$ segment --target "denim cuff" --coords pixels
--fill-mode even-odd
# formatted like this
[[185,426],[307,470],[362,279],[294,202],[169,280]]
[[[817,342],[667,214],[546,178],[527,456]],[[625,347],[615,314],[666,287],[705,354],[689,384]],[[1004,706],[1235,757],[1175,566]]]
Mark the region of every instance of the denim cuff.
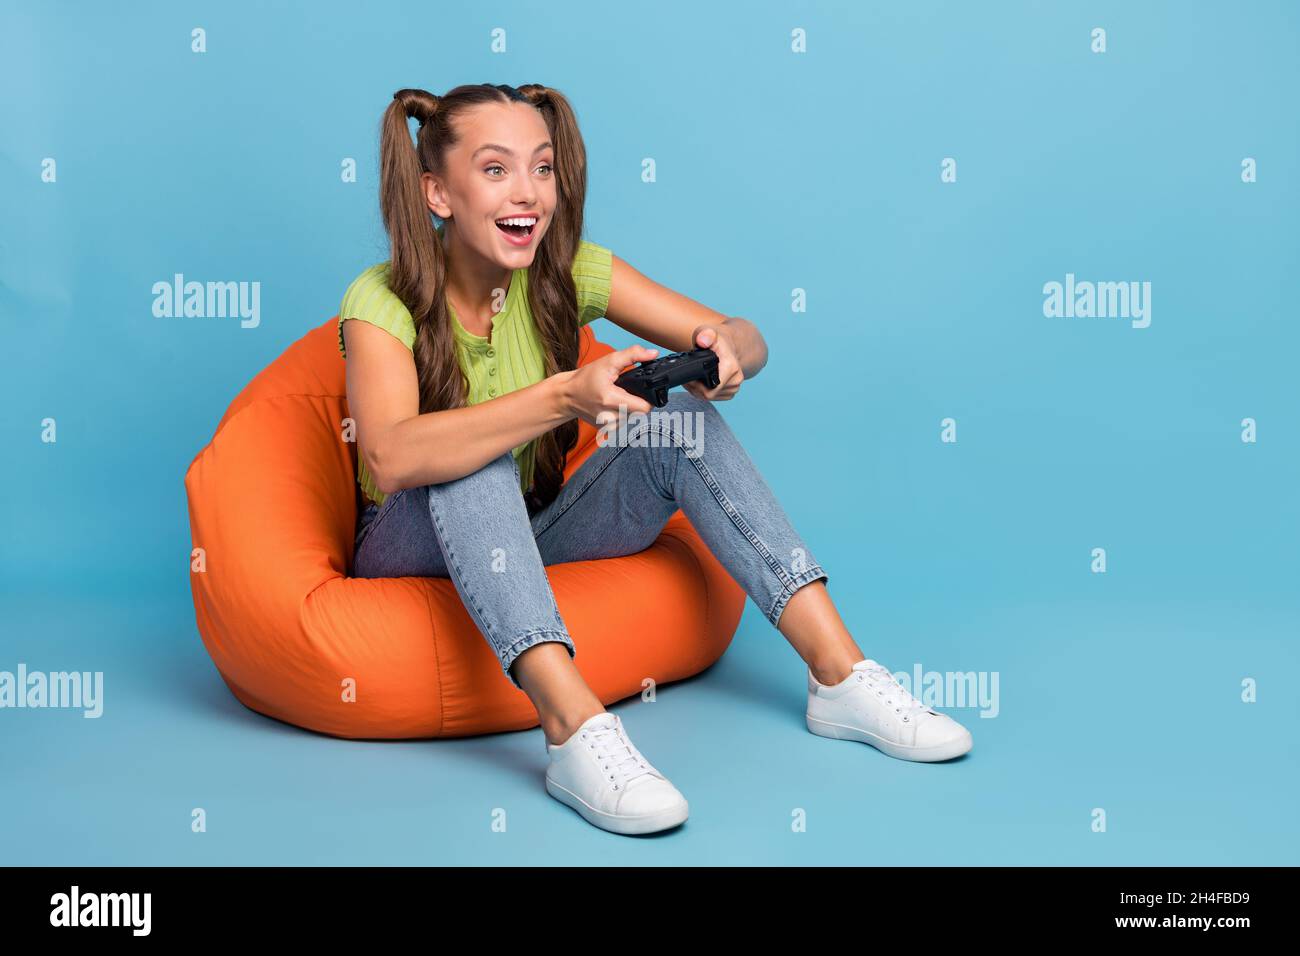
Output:
[[793,577],[776,598],[773,604],[766,613],[767,618],[773,626],[777,625],[786,605],[795,592],[807,584],[820,579],[828,582],[829,578],[819,564],[814,564]]
[[541,629],[528,632],[515,641],[500,657],[503,668],[507,677],[516,688],[523,690],[511,671],[511,666],[516,658],[524,651],[540,643],[548,641],[558,641],[567,647],[571,660],[576,657],[576,648],[570,635],[563,630]]

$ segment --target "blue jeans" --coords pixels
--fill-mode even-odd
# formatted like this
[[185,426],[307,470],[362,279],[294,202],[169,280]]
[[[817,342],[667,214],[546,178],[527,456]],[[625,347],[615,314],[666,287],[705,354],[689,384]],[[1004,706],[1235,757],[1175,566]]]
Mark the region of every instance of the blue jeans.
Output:
[[653,544],[670,517],[680,508],[717,559],[775,626],[794,591],[816,580],[829,581],[714,403],[677,388],[669,393],[668,405],[644,415],[634,414],[576,470],[551,503],[530,514],[520,487],[519,465],[509,450],[473,473],[451,481],[403,489],[387,495],[381,507],[368,503],[359,521],[354,560],[356,577],[449,577],[469,613],[498,656],[507,677],[519,688],[510,666],[523,651],[543,641],[561,642],[575,658],[576,649],[562,619],[543,566],[639,553]]

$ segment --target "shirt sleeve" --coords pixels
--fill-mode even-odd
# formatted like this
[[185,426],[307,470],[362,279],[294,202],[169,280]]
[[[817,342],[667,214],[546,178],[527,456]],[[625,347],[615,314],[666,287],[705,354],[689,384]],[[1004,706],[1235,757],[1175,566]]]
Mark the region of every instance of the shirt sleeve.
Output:
[[387,285],[388,263],[382,263],[364,271],[351,283],[345,293],[340,307],[338,327],[338,344],[340,352],[346,360],[346,350],[343,332],[343,323],[350,319],[357,319],[377,326],[397,338],[409,349],[413,349],[415,338],[415,330],[413,318],[404,303]]
[[579,308],[579,327],[584,325],[605,315],[609,300],[612,272],[612,253],[610,249],[585,240],[580,245],[574,260],[573,269]]

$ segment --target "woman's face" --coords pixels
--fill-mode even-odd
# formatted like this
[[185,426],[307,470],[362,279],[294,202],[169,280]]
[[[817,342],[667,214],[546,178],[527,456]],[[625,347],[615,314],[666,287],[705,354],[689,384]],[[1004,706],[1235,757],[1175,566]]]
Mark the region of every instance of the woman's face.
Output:
[[[545,121],[537,109],[525,103],[485,104],[461,114],[457,122],[458,143],[448,151],[446,177],[423,176],[429,205],[440,218],[452,220],[447,229],[455,231],[456,241],[503,267],[513,269],[529,267],[556,207],[557,196],[553,147]],[[516,219],[518,224],[506,225],[504,220]]]

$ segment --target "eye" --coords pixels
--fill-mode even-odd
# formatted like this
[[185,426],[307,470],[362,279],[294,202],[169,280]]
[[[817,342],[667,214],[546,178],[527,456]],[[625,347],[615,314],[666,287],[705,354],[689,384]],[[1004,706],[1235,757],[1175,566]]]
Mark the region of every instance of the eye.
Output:
[[493,169],[501,169],[504,173],[504,167],[499,164],[493,164],[485,168],[485,172],[489,172]]
[[551,164],[543,164],[537,168],[547,170],[548,175],[552,169]]

